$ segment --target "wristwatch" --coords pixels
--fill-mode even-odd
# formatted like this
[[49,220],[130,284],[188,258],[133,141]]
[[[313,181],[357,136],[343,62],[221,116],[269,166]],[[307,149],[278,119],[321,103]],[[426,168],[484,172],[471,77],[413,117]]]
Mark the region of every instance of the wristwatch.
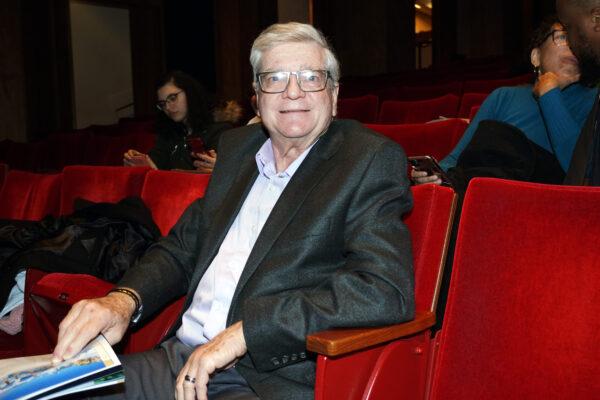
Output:
[[128,296],[133,300],[135,304],[135,308],[134,312],[131,317],[130,322],[130,326],[136,325],[140,319],[143,311],[143,305],[137,295],[133,290],[126,288],[120,287],[116,287],[107,292],[110,293],[115,292],[122,293]]

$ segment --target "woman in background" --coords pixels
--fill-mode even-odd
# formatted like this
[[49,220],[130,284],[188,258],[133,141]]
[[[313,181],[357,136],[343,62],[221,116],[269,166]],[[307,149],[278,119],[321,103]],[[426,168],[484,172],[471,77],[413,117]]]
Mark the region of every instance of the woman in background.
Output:
[[193,170],[202,173],[210,173],[214,167],[217,155],[215,150],[221,133],[230,128],[236,123],[241,114],[241,108],[234,102],[227,102],[224,107],[213,110],[208,95],[199,82],[187,74],[180,71],[171,71],[162,77],[157,84],[157,105],[158,113],[156,123],[157,138],[155,146],[146,155],[132,148],[124,154],[124,166],[149,166],[155,169],[168,170],[172,169]]
[[[531,45],[530,59],[537,76],[534,84],[511,87],[498,88],[488,96],[466,130],[463,136],[450,154],[439,163],[445,171],[456,166],[459,157],[471,140],[481,120],[494,120],[504,122],[520,129],[529,139],[555,156],[564,171],[568,168],[575,144],[583,124],[593,104],[596,90],[578,83],[580,76],[578,62],[568,46],[566,31],[555,16],[550,16],[544,20],[538,29],[534,32]],[[436,175],[429,175],[424,171],[412,170],[411,175],[415,183],[441,183],[441,179]]]

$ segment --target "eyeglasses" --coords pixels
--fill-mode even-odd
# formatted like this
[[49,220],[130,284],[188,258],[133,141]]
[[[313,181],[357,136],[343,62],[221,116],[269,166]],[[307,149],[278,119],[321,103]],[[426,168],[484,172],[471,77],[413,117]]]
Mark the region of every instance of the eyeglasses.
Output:
[[257,78],[261,91],[265,93],[283,93],[289,85],[290,75],[295,75],[300,89],[305,92],[315,92],[324,90],[330,76],[328,71],[324,70],[303,70],[294,72],[288,71],[263,72],[257,74]]
[[568,36],[567,31],[563,29],[564,30],[553,30],[545,36],[544,41],[550,36],[552,36],[553,43],[557,46],[564,46],[568,45]]
[[161,100],[156,102],[156,106],[160,111],[164,111],[167,107],[168,104],[171,104],[177,101],[178,95],[183,92],[182,89],[181,91],[174,93],[168,95],[165,99],[166,100]]

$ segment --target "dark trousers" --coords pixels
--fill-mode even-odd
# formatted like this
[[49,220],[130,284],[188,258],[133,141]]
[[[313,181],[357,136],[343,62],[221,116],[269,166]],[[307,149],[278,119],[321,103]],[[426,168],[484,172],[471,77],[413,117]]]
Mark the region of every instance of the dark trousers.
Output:
[[[175,381],[181,369],[194,349],[187,346],[174,337],[162,344],[159,348],[146,352],[120,356],[121,361],[123,365],[125,377],[125,384],[101,389],[96,392],[89,392],[94,395],[93,399],[111,400],[126,399],[174,399],[175,393]],[[252,391],[245,380],[233,367],[214,375],[210,378],[208,388],[208,396],[210,400],[255,400],[259,397]]]

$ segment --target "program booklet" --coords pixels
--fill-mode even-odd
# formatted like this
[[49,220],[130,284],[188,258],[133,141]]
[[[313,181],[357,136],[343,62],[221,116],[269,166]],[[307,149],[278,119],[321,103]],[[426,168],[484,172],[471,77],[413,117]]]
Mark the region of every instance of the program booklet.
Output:
[[57,364],[52,363],[52,354],[0,360],[0,400],[27,399],[50,399],[70,394],[124,382],[124,377],[121,364],[109,343],[101,334],[86,346],[77,356]]

